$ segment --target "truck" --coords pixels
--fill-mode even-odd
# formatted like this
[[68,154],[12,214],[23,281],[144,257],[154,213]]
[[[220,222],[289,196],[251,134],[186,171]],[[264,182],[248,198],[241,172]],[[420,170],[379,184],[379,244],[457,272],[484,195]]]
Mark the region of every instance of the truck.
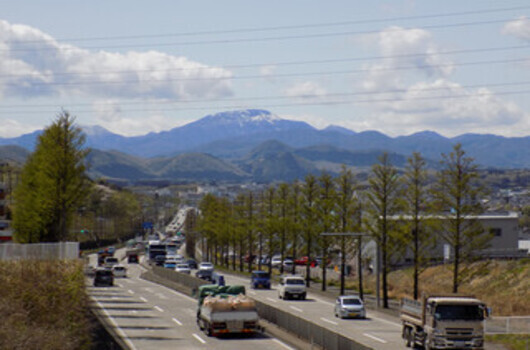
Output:
[[232,333],[254,333],[262,329],[259,324],[259,318],[254,300],[248,298],[245,294],[245,287],[241,285],[227,285],[223,286],[215,285],[203,285],[198,288],[197,294],[198,298],[197,323],[198,327],[208,336],[217,336]]
[[402,337],[407,347],[420,346],[427,350],[432,349],[484,349],[484,319],[489,316],[489,311],[483,302],[472,296],[450,294],[452,295],[422,295],[421,300],[402,299],[400,317],[402,324]]

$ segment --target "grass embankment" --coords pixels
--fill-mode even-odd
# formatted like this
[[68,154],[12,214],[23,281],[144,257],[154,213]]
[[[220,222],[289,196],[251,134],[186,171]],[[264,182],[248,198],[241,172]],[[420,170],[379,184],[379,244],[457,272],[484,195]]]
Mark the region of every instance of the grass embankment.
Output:
[[0,262],[0,324],[0,349],[54,349],[91,349],[91,326],[88,304],[88,299],[85,288],[82,262],[71,261],[23,261],[21,262]]
[[[508,261],[494,260],[478,262],[465,266],[461,272],[462,280],[458,293],[474,295],[485,302],[493,311],[494,316],[530,315],[530,259]],[[429,268],[420,274],[420,292],[431,294],[451,293],[452,287],[452,265],[442,265]],[[413,288],[413,269],[405,269],[389,273],[389,297],[394,298],[411,297]],[[375,285],[373,276],[367,279],[367,288],[373,290]],[[356,288],[356,281],[351,280],[351,286]]]
[[486,341],[489,342],[505,345],[507,349],[514,350],[528,350],[530,347],[530,336],[527,334],[499,334],[497,335],[486,335]]

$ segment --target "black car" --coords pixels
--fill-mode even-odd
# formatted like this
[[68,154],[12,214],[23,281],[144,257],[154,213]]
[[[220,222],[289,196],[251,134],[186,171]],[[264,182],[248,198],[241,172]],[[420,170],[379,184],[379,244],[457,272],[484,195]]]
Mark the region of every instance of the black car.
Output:
[[211,282],[213,282],[213,271],[211,270],[200,270],[196,272],[195,276],[201,279]]
[[191,269],[197,269],[197,262],[193,259],[188,259],[186,262],[190,268]]
[[113,286],[114,279],[112,270],[104,268],[97,268],[95,272],[94,282],[94,286]]

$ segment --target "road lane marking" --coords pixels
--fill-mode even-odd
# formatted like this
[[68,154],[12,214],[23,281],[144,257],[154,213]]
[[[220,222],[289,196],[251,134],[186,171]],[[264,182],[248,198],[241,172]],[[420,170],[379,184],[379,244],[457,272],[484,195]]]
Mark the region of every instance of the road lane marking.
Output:
[[147,299],[143,298],[145,297],[140,297],[140,299],[144,302],[148,302]]
[[269,297],[266,297],[266,299],[274,303],[277,303],[277,300],[274,299]]
[[382,339],[367,333],[363,333],[363,335],[377,341],[385,344],[386,343],[388,342]]
[[319,302],[329,305],[334,306],[335,304],[331,302],[325,301],[319,298],[315,297],[311,294],[308,295],[312,298],[310,299],[312,299]]
[[121,288],[125,287],[121,284],[117,283],[116,285]]
[[132,350],[137,350],[137,349],[125,333],[118,325],[115,321],[114,319],[104,307],[94,298],[93,299],[110,321],[115,328],[118,334],[124,341]]
[[303,312],[303,310],[294,306],[290,306],[290,308],[294,310],[299,312]]
[[180,326],[182,326],[182,323],[178,320],[176,318],[172,318],[172,320]]
[[254,295],[256,295],[256,292],[253,291],[249,291],[249,294]]
[[160,312],[164,312],[164,310],[158,306],[154,306],[154,308]]
[[295,349],[289,346],[283,342],[275,338],[273,338],[272,341],[273,341],[285,348],[289,350],[295,350]]
[[148,291],[146,292],[154,293],[153,289],[149,287],[145,287],[144,290]]
[[159,294],[155,294],[161,299],[166,300],[168,299],[168,297],[161,293],[157,293]]
[[168,287],[161,285],[155,283],[147,280],[142,280],[145,282],[153,284],[157,286],[158,287],[162,287],[166,289],[172,293],[176,295],[187,299],[196,303],[197,301],[197,299],[191,297],[181,293],[177,292],[174,290]]
[[134,291],[130,289],[129,288],[128,293],[133,294],[134,294]]
[[369,318],[377,320],[381,322],[389,324],[399,328],[403,327],[402,326],[402,325],[398,323],[383,319],[383,318],[372,316],[374,315],[370,315]]
[[327,319],[323,317],[320,318],[320,319],[325,322],[335,325],[338,325],[338,323]]
[[201,337],[194,333],[193,334],[192,333],[193,337],[197,339],[197,340],[203,344],[206,344],[206,341],[201,338]]

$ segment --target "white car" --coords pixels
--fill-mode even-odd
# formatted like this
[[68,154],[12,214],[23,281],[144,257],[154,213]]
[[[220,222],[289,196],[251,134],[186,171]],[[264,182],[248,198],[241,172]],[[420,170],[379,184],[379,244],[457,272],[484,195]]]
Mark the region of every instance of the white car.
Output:
[[280,285],[278,289],[278,295],[280,299],[288,300],[295,296],[297,298],[305,301],[307,293],[306,290],[306,286],[304,278],[300,276],[283,276],[280,280]]
[[346,318],[354,317],[359,318],[366,318],[366,312],[363,301],[357,296],[341,296],[336,299],[335,307],[334,311],[335,317]]
[[188,274],[190,274],[191,271],[189,265],[187,264],[177,264],[175,270],[177,272]]
[[199,270],[212,270],[214,269],[214,265],[210,262],[201,262],[198,267]]
[[282,262],[281,261],[281,256],[273,256],[271,260],[271,266],[274,268],[279,268]]
[[112,265],[111,271],[112,269],[113,276],[118,278],[119,277],[127,277],[126,274],[126,270],[125,266],[121,265],[122,264],[118,264],[113,266]]

